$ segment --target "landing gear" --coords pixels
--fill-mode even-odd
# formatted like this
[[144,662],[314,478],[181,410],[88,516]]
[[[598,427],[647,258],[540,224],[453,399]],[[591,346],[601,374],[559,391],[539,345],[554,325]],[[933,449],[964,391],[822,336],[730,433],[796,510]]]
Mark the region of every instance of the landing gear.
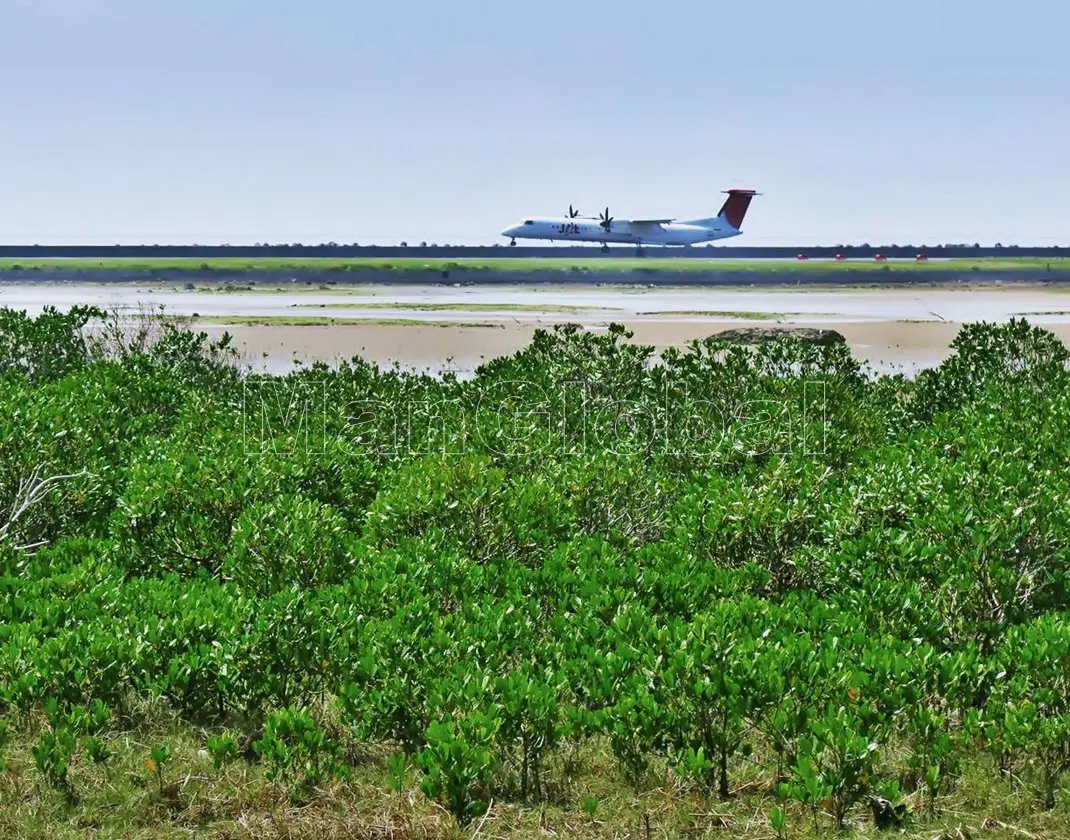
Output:
[[517,244],[516,239],[512,239],[510,243],[510,246],[515,247]]
[[601,249],[602,253],[608,253],[610,249],[609,248],[607,243],[603,242]]
[[642,257],[645,255],[645,251],[641,245],[636,245],[636,257]]

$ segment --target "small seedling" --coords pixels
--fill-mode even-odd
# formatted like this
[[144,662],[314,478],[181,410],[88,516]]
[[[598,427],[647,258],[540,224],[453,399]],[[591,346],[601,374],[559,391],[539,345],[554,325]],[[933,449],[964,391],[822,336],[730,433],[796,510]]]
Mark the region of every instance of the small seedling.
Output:
[[151,748],[150,756],[146,761],[146,766],[157,778],[161,797],[163,793],[163,772],[165,765],[171,760],[171,750],[165,745],[156,745]]
[[85,755],[95,764],[102,765],[107,763],[111,756],[111,752],[103,740],[94,736],[87,739],[85,746]]
[[387,762],[390,786],[393,791],[399,793],[404,789],[408,768],[408,758],[404,753],[400,752],[391,756]]
[[770,826],[776,833],[778,838],[783,839],[785,835],[786,819],[786,813],[784,809],[780,807],[775,807],[768,813],[768,819]]
[[32,752],[37,767],[52,787],[64,789],[69,789],[68,773],[70,757],[73,755],[75,747],[75,737],[65,730],[43,733],[37,744],[33,747]]
[[214,769],[217,774],[222,770],[222,766],[238,756],[238,747],[234,738],[226,733],[209,737],[207,741],[207,749],[212,759]]

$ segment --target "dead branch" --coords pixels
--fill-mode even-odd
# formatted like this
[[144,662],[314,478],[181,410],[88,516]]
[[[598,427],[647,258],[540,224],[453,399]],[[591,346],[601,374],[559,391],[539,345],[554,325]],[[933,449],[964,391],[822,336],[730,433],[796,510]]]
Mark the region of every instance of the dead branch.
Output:
[[[38,464],[31,472],[30,477],[21,478],[5,523],[0,526],[0,544],[12,539],[19,522],[28,511],[45,498],[48,493],[59,484],[90,476],[84,471],[72,474],[60,474],[44,477],[46,464]],[[48,541],[38,541],[33,543],[19,544],[14,546],[17,551],[32,551],[45,545]]]

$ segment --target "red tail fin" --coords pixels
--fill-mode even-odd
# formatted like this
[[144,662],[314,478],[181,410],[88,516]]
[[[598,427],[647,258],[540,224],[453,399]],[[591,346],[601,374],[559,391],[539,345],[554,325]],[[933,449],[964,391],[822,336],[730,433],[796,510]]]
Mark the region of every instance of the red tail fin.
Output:
[[722,207],[718,215],[730,224],[734,229],[740,229],[749,206],[754,196],[758,195],[756,191],[747,189],[733,189],[725,191],[729,196]]

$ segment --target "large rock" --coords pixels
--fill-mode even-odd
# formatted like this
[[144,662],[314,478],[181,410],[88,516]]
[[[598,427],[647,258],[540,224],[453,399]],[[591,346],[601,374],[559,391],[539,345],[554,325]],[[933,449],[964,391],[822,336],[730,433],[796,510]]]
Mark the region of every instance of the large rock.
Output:
[[847,343],[845,337],[836,330],[805,327],[780,327],[756,326],[736,328],[722,331],[712,335],[712,339],[729,343],[750,345],[792,338],[824,346]]

